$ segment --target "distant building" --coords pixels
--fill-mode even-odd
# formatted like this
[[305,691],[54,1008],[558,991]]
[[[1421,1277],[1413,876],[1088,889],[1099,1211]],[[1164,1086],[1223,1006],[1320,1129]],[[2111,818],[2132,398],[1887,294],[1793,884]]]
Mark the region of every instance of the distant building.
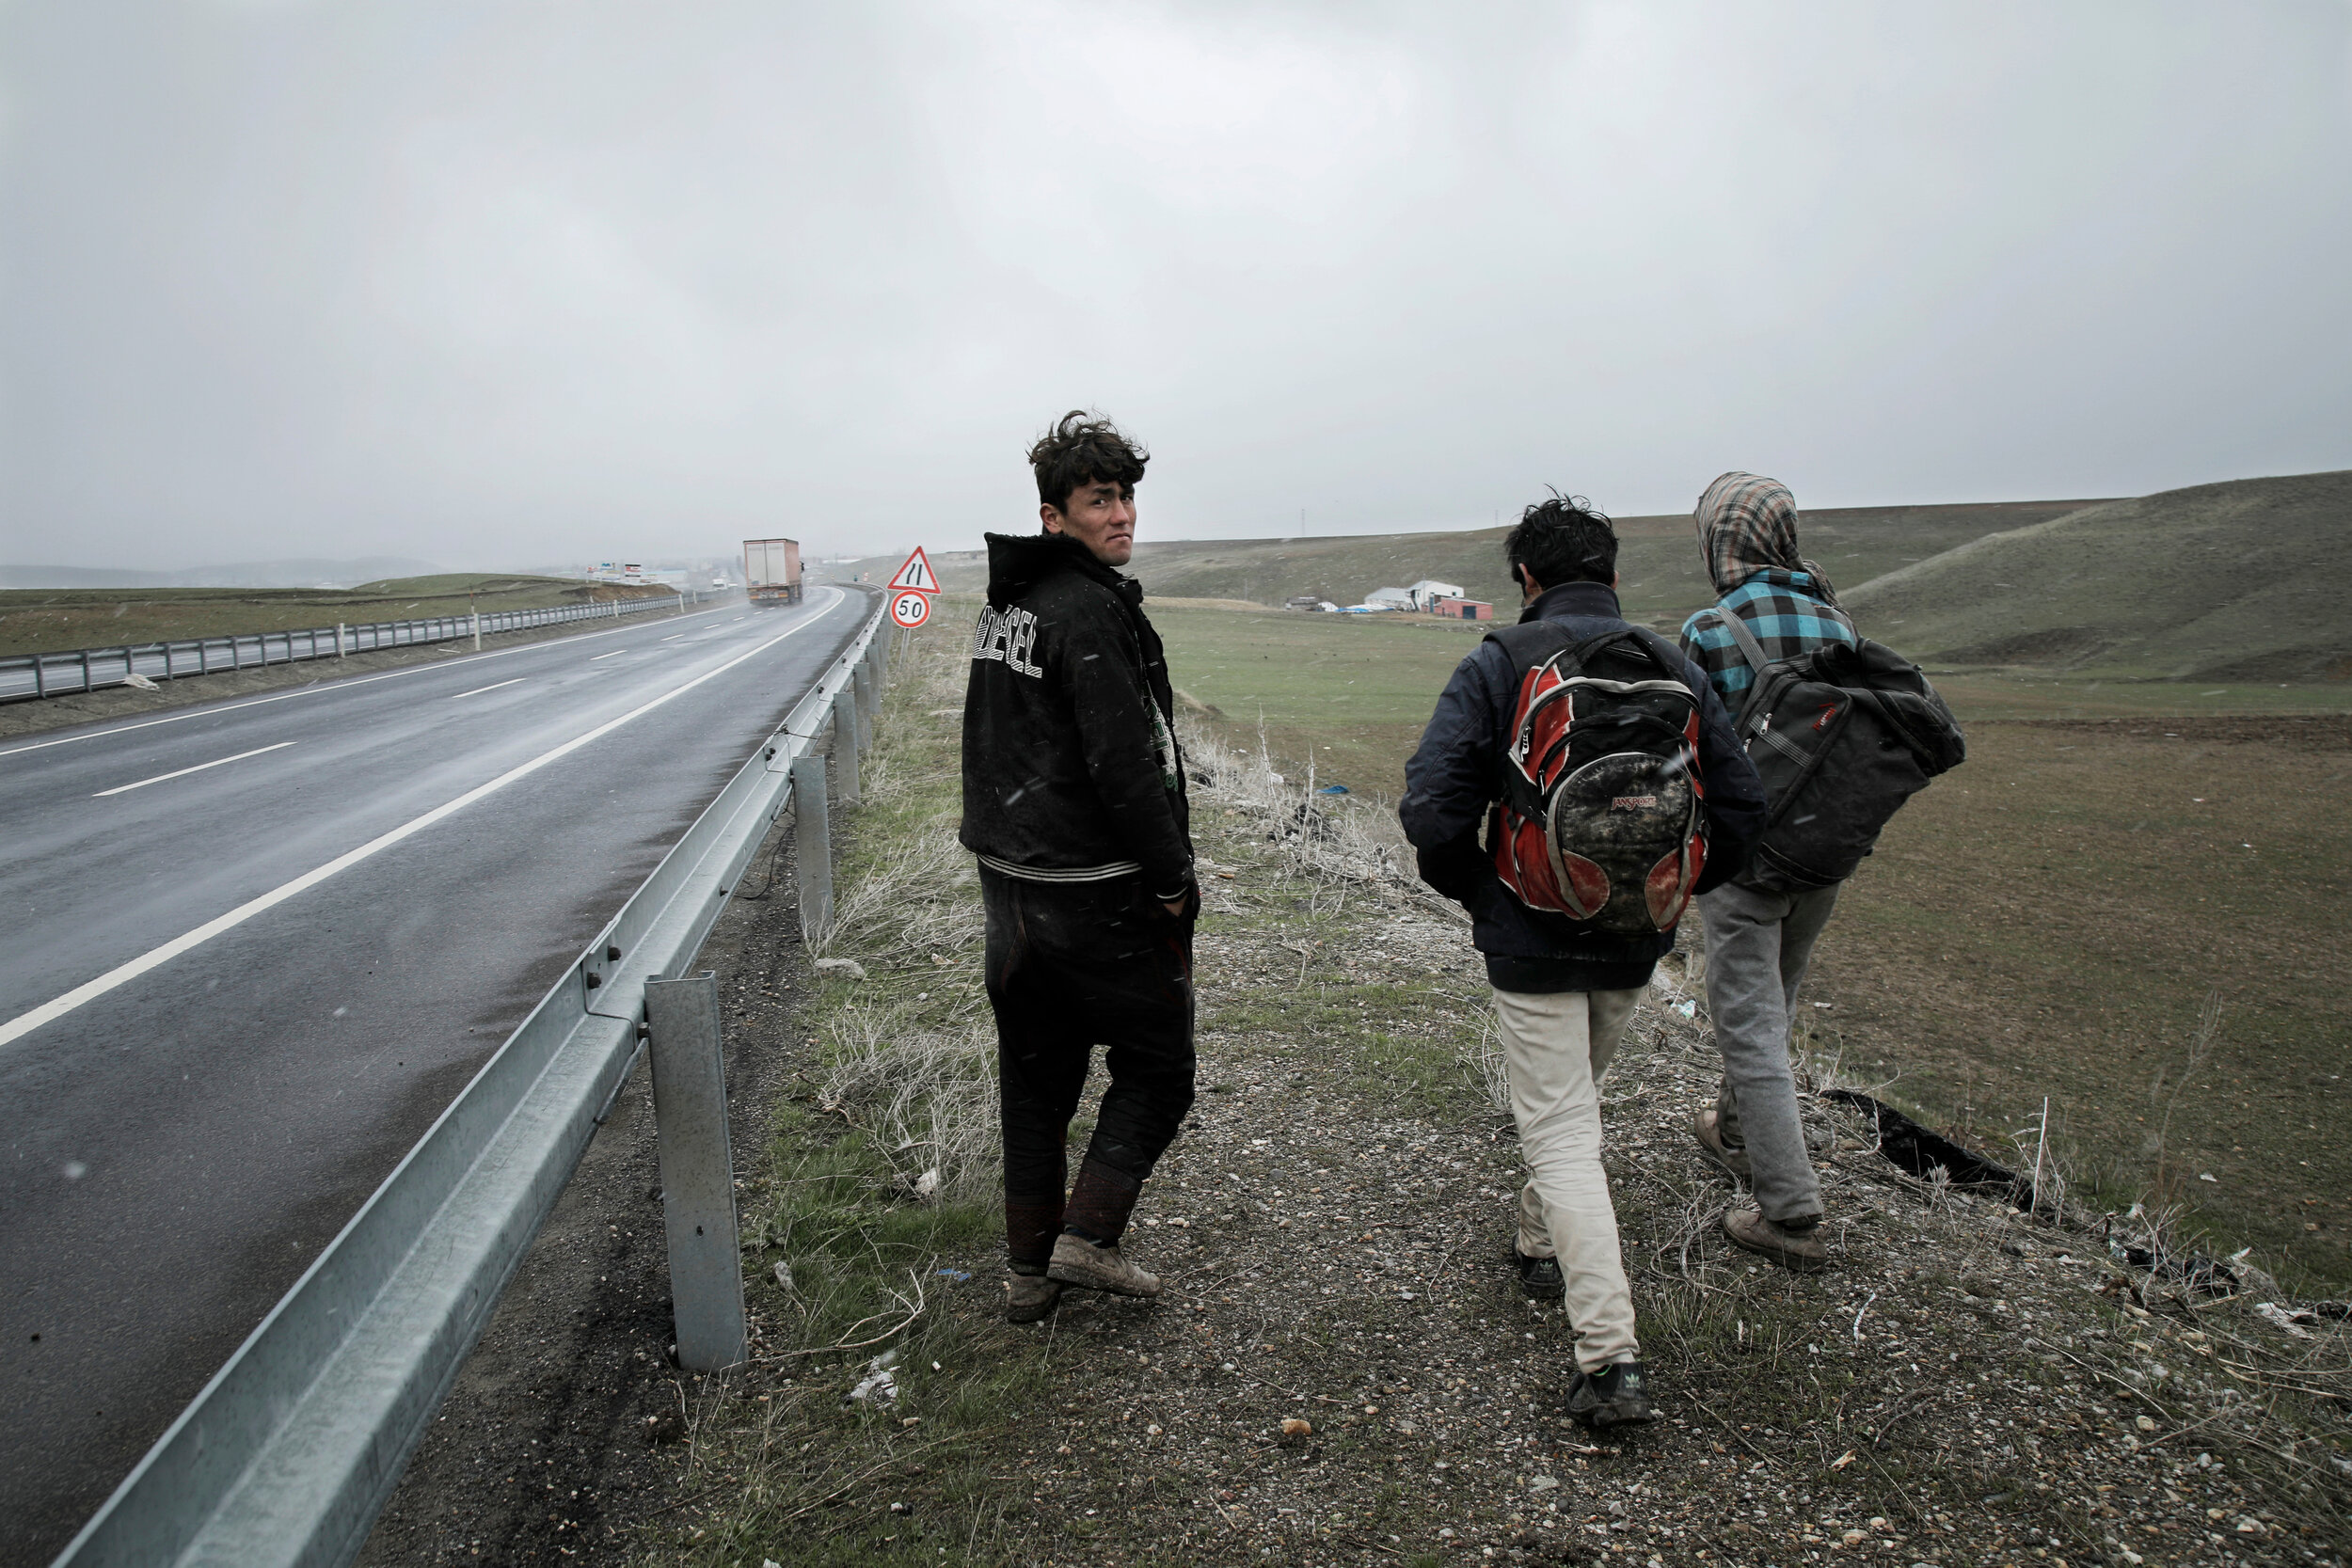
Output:
[[1429,603],[1428,612],[1441,617],[1470,620],[1493,620],[1494,609],[1491,603],[1469,599],[1457,594],[1437,596]]
[[1324,602],[1317,595],[1308,594],[1290,597],[1284,605],[1287,610],[1311,611],[1323,610]]
[[1441,597],[1463,599],[1466,590],[1460,585],[1442,582],[1433,579],[1421,579],[1403,591],[1410,597],[1413,609],[1427,610],[1435,599]]
[[1400,610],[1411,610],[1420,607],[1411,591],[1404,588],[1385,587],[1366,595],[1364,607]]

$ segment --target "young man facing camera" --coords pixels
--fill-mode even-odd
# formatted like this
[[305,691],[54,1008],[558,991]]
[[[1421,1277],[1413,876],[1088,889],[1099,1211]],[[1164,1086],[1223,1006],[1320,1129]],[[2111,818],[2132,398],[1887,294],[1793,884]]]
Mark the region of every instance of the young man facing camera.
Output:
[[1411,763],[1401,815],[1425,882],[1469,908],[1493,990],[1515,1118],[1529,1171],[1511,1255],[1529,1296],[1562,1298],[1577,1339],[1567,1414],[1590,1427],[1652,1420],[1602,1158],[1597,1086],[1689,898],[1736,871],[1764,822],[1764,793],[1707,680],[1662,638],[1623,621],[1615,594],[1617,541],[1609,521],[1580,498],[1555,498],[1525,511],[1503,545],[1525,604],[1518,625],[1490,634],[1453,674]]
[[[961,843],[978,857],[986,922],[986,983],[999,1035],[1010,1321],[1032,1322],[1049,1313],[1064,1285],[1150,1298],[1160,1281],[1122,1257],[1119,1243],[1144,1182],[1194,1101],[1192,933],[1198,907],[1182,760],[1172,735],[1173,704],[1161,641],[1141,609],[1141,585],[1119,572],[1134,553],[1135,491],[1149,456],[1108,420],[1072,411],[1031,448],[1042,529],[1037,535],[989,535],[989,599],[976,627],[963,721]],[[1109,1075],[1090,1144],[1065,1198],[1067,1135],[1098,1042]]]

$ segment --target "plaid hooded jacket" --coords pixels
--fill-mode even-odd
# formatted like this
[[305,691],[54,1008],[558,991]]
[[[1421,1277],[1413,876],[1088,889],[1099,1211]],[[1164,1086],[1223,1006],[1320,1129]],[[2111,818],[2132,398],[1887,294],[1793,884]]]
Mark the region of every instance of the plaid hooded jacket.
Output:
[[[1719,477],[1706,489],[1693,514],[1721,611],[1740,614],[1772,660],[1790,657],[1829,642],[1855,643],[1855,633],[1836,613],[1835,589],[1817,565],[1797,554],[1797,508],[1787,486],[1768,478],[1733,470]],[[1705,674],[1729,712],[1738,714],[1755,677],[1730,632],[1704,610],[1687,619],[1680,632],[1681,650]]]

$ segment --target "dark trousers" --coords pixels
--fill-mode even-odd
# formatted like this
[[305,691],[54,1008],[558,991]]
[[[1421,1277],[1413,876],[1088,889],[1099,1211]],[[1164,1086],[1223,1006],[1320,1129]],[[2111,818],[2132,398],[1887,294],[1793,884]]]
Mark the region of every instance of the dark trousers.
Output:
[[[1041,1272],[1065,1227],[1096,1243],[1117,1242],[1145,1179],[1174,1136],[1194,1101],[1193,917],[1171,918],[1131,877],[1097,883],[1048,884],[1008,878],[984,866],[979,870],[985,910],[987,990],[997,1024],[1009,1254],[1016,1272]],[[1109,1082],[1076,1183],[1065,1200],[1067,1136],[1097,1043],[1104,1046]]]

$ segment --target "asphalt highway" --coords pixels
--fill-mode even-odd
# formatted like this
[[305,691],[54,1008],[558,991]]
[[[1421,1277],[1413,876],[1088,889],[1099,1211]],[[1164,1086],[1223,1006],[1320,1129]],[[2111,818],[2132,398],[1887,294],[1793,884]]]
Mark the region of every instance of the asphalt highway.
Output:
[[812,586],[805,605],[759,611],[734,604],[496,652],[0,744],[0,908],[9,912],[0,975],[0,1564],[45,1563],[108,1494],[831,661],[872,608],[869,594]]

